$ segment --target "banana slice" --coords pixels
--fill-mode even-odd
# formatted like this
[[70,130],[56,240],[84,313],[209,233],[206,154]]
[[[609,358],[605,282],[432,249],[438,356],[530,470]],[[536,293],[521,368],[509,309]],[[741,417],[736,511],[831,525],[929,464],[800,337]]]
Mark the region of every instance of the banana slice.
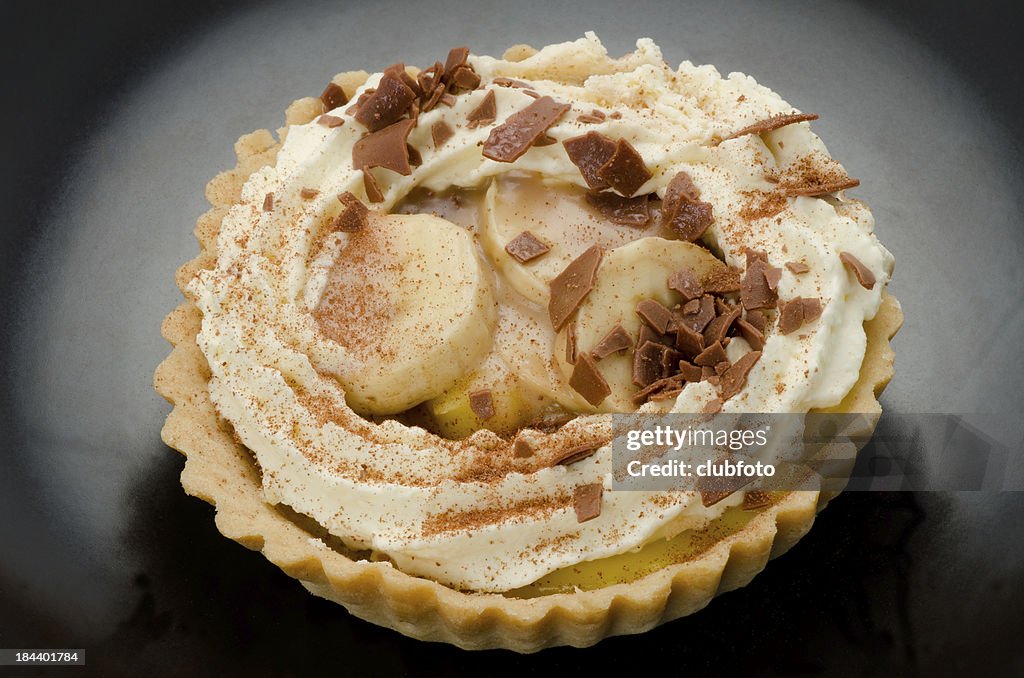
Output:
[[[549,282],[586,249],[597,243],[608,250],[645,236],[645,230],[614,223],[604,218],[586,202],[584,193],[574,187],[545,185],[539,177],[523,174],[494,180],[486,192],[481,208],[480,223],[481,245],[494,266],[517,292],[534,303],[546,306],[549,293]],[[506,244],[524,231],[528,231],[552,247],[551,251],[534,260],[521,265],[504,250]]]
[[344,387],[348,404],[361,414],[392,415],[439,395],[480,364],[490,351],[498,313],[491,282],[476,252],[472,233],[440,217],[422,214],[407,215],[375,215],[367,228],[353,234],[332,268],[327,285],[314,314],[324,334],[346,349],[346,359],[337,365],[324,366]]
[[[670,308],[681,301],[679,295],[666,286],[669,276],[683,268],[692,268],[700,278],[725,265],[707,250],[691,243],[654,237],[648,237],[619,247],[606,254],[597,276],[595,286],[579,307],[576,317],[577,348],[581,352],[590,351],[617,323],[621,323],[635,340],[642,322],[635,311],[636,304],[643,299],[654,299]],[[632,362],[633,350],[608,356],[596,364],[612,391],[597,409],[606,412],[630,412],[636,409],[630,397],[638,390],[632,383]],[[557,336],[555,354],[567,380],[574,367],[565,361],[566,329]]]

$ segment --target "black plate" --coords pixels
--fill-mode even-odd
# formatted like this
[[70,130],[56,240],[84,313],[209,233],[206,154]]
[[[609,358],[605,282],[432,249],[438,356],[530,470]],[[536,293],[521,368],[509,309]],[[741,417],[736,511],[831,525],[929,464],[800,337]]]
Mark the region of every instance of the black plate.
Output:
[[815,128],[862,185],[854,192],[873,206],[882,240],[898,257],[893,291],[906,307],[907,323],[895,342],[899,372],[882,400],[889,412],[985,413],[1019,452],[1024,315],[1018,297],[1023,288],[1019,109],[1022,103],[1016,17],[985,3],[784,3],[585,3],[509,2],[265,3],[245,8],[179,0],[154,3],[80,3],[75,9],[4,5],[2,25],[5,72],[2,262],[3,465],[0,469],[0,647],[84,647],[93,672],[112,675],[302,674],[314,668],[397,673],[566,671],[590,665],[624,673],[657,658],[696,674],[737,670],[929,675],[978,670],[1004,675],[1024,673],[1020,625],[1024,600],[1024,501],[1019,493],[847,493],[826,510],[809,536],[744,589],[720,597],[707,610],[639,637],[610,639],[589,650],[560,649],[525,658],[504,652],[472,653],[411,640],[352,618],[342,608],[314,598],[262,558],[218,535],[210,506],[184,495],[177,480],[183,459],[160,442],[159,431],[169,407],[150,389],[152,371],[169,350],[157,331],[162,317],[179,302],[172,271],[198,250],[190,233],[207,179],[232,164],[231,143],[244,131],[280,125],[285,104],[319,89],[338,70],[433,61],[451,45],[467,42],[479,53],[498,53],[515,41],[542,45],[597,30],[613,53],[626,52],[638,36],[653,36],[671,63],[685,58],[751,74],[801,108],[822,114]]

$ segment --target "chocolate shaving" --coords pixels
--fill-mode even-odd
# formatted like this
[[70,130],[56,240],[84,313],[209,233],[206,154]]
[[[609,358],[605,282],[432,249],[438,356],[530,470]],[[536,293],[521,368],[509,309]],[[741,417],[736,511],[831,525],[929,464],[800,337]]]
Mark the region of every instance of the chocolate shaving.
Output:
[[636,346],[641,346],[648,341],[668,346],[674,345],[674,336],[667,334],[659,334],[647,324],[644,323],[639,326],[638,339],[635,343]]
[[425,113],[433,109],[445,94],[445,86],[442,84],[438,84],[428,97],[425,98],[421,106],[421,111]]
[[616,324],[597,344],[591,352],[592,357],[596,360],[599,361],[614,353],[623,351],[633,347],[634,343],[632,338],[627,330],[620,324]]
[[[708,507],[715,505],[729,496],[734,493],[734,490],[726,490],[724,491],[701,491],[701,497],[703,506]],[[705,414],[710,414],[713,412],[708,412]]]
[[336,128],[342,126],[345,122],[343,118],[331,115],[323,114],[317,118],[317,124],[330,128]]
[[745,274],[741,281],[741,287],[740,294],[743,307],[748,310],[767,308],[773,308],[777,305],[778,295],[770,283],[769,276],[775,277],[767,271],[772,268],[761,259],[755,259],[748,266]]
[[554,465],[569,465],[575,463],[591,456],[596,453],[599,448],[607,443],[607,441],[591,441],[571,446],[562,451],[560,455],[554,461]]
[[384,202],[384,195],[379,186],[375,177],[371,172],[369,167],[362,167],[364,185],[364,189],[367,195],[368,200],[373,203]]
[[594,114],[599,112],[594,110],[594,112],[581,114],[577,116],[576,120],[581,123],[586,124],[597,124],[602,122],[606,119],[603,113],[599,116]]
[[534,453],[533,445],[526,439],[520,435],[516,437],[516,438],[513,444],[513,453],[516,458],[525,458],[532,457]]
[[488,90],[480,104],[467,115],[468,127],[472,129],[488,125],[494,122],[496,118],[496,110],[495,95],[493,90]]
[[781,304],[778,322],[778,327],[781,334],[790,334],[806,324],[820,317],[822,310],[821,299],[813,298],[796,297],[788,302]]
[[789,114],[780,114],[758,121],[739,130],[721,139],[721,141],[727,141],[741,136],[753,134],[760,134],[778,129],[795,123],[816,120],[820,117],[816,114],[800,113],[791,113]]
[[745,319],[739,318],[734,323],[742,336],[754,351],[759,351],[763,348],[765,338],[763,332]]
[[308,200],[314,198],[319,195],[320,191],[316,189],[306,187],[300,188],[300,197],[305,200]]
[[578,168],[584,180],[592,190],[597,191],[607,188],[609,184],[600,175],[598,170],[610,160],[616,149],[616,143],[607,136],[597,132],[589,132],[581,136],[571,138],[562,142],[570,161]]
[[693,299],[682,307],[683,314],[678,318],[678,327],[686,326],[694,332],[702,333],[707,325],[716,316],[714,299],[710,294],[705,294],[699,300]]
[[693,382],[695,383],[701,381],[703,377],[703,372],[702,368],[686,361],[682,360],[678,363],[679,376],[687,382]]
[[783,190],[786,195],[793,196],[807,196],[811,197],[833,193],[851,188],[857,187],[860,183],[858,179],[848,178],[831,181],[826,183],[796,186],[790,185],[782,185]]
[[417,97],[415,91],[406,84],[401,77],[392,72],[385,72],[377,88],[359,107],[354,116],[356,120],[366,126],[371,133],[381,130],[397,122],[407,111],[412,103]]
[[661,344],[646,340],[634,353],[632,369],[632,383],[642,389],[662,378],[662,355],[668,348]]
[[726,312],[719,315],[709,323],[704,332],[704,340],[706,345],[721,342],[725,339],[734,322],[740,317],[742,310],[740,306],[735,306]]
[[771,495],[768,491],[750,490],[745,492],[742,506],[743,510],[756,510],[770,505],[772,501]]
[[638,196],[631,198],[626,198],[612,192],[602,192],[598,193],[586,193],[586,201],[596,208],[607,219],[615,223],[640,228],[644,228],[650,220],[649,204],[647,195]]
[[761,351],[751,351],[740,358],[723,374],[721,383],[720,396],[725,400],[729,399],[741,391],[745,384],[749,372],[761,356]]
[[702,334],[693,330],[685,324],[682,324],[677,327],[676,334],[676,346],[689,360],[702,353],[705,347],[704,338]]
[[529,88],[528,84],[522,81],[504,77],[497,77],[492,80],[493,84],[501,87],[512,88]]
[[652,327],[658,334],[665,334],[672,319],[672,312],[654,299],[644,299],[637,303],[635,310],[642,320]]
[[346,191],[337,197],[344,207],[332,224],[332,230],[346,232],[356,232],[366,228],[368,221],[368,210],[354,194]]
[[615,150],[605,163],[597,169],[597,173],[609,186],[626,197],[632,197],[643,184],[651,178],[652,174],[647,168],[641,156],[629,142],[620,138],[616,143]]
[[442,146],[454,135],[454,131],[447,122],[442,120],[434,123],[431,128],[431,133],[433,145],[436,150]]
[[454,90],[474,90],[481,84],[481,77],[470,67],[462,66],[453,71],[451,75],[451,83]]
[[489,389],[483,389],[468,393],[470,408],[480,421],[485,421],[491,418],[495,415],[495,410],[492,393]]
[[420,154],[417,149],[407,143],[407,152],[409,159],[409,164],[414,167],[422,165],[422,158]]
[[467,61],[470,52],[468,46],[460,46],[450,50],[447,56],[442,73],[450,74],[457,68],[465,65]]
[[550,251],[550,247],[545,243],[528,231],[523,231],[505,245],[506,252],[520,263],[524,264],[545,254]]
[[406,176],[411,173],[409,150],[407,139],[416,121],[406,119],[398,122],[363,137],[356,142],[353,148],[352,155],[353,167],[364,168],[382,167]]
[[[568,364],[575,365],[578,357],[578,343],[575,323],[569,323],[566,328],[566,348],[565,359]],[[601,358],[595,358],[599,360]]]
[[273,210],[274,206],[274,192],[269,192],[265,194],[264,200],[262,206],[262,210],[265,212],[269,212]]
[[550,283],[549,317],[556,332],[560,330],[573,314],[595,284],[596,273],[603,257],[603,249],[598,245],[593,245],[573,261],[557,276]]
[[586,400],[591,406],[597,406],[611,393],[611,389],[607,382],[598,369],[593,358],[588,353],[581,353],[577,358],[574,368],[569,381],[570,386]]
[[742,271],[738,268],[728,266],[717,268],[703,278],[702,282],[705,293],[718,294],[728,294],[740,291]]
[[341,87],[334,82],[330,82],[323,91],[320,96],[324,112],[332,110],[341,106],[348,102],[348,98]]
[[694,364],[703,367],[713,367],[719,363],[727,360],[727,356],[721,342],[717,342],[709,345],[698,355],[693,360]]
[[689,175],[684,171],[680,171],[671,180],[666,190],[661,212],[663,226],[670,228],[676,232],[682,240],[693,242],[700,238],[714,221],[712,206],[708,203],[699,200],[700,194]]
[[800,275],[809,272],[810,268],[808,265],[802,262],[797,262],[788,262],[784,265],[789,271],[795,275]]
[[658,392],[667,391],[681,392],[681,386],[684,380],[681,376],[677,375],[676,376],[659,379],[633,394],[632,398],[633,402],[639,404],[644,402]]
[[694,271],[690,268],[686,268],[672,274],[668,279],[667,283],[669,288],[677,292],[687,301],[699,298],[704,294],[704,290]]
[[545,134],[535,141],[533,145],[535,147],[543,147],[552,145],[558,141],[554,138]]
[[569,104],[560,103],[546,96],[536,100],[525,108],[513,114],[500,125],[491,130],[490,134],[483,147],[483,156],[499,162],[513,162],[520,157],[570,108]]
[[872,289],[876,282],[876,278],[871,270],[852,254],[844,251],[839,255],[842,262],[847,269],[854,273],[860,285],[866,289]]
[[661,390],[651,394],[647,397],[649,401],[661,401],[673,399],[682,393],[682,388]]
[[456,98],[450,94],[446,93],[442,93],[440,97],[440,103],[452,108],[456,102]]
[[573,505],[578,523],[583,523],[599,516],[601,512],[601,506],[603,490],[603,483],[593,483],[576,487],[573,494]]
[[758,330],[763,333],[767,325],[767,318],[764,312],[760,310],[754,310],[750,311],[746,311],[745,320]]
[[[714,398],[705,404],[701,411],[702,414],[718,414],[721,410],[724,402],[718,398]],[[705,504],[706,507],[709,504]]]

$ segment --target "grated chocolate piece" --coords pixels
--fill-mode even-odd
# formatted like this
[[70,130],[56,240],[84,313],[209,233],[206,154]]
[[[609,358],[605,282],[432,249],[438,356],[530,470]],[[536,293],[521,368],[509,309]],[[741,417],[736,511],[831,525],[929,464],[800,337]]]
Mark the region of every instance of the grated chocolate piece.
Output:
[[741,291],[741,281],[742,271],[738,268],[729,266],[716,269],[703,278],[702,282],[705,293],[718,294],[729,294]]
[[694,271],[690,268],[686,268],[672,274],[668,279],[667,283],[669,288],[677,292],[687,301],[699,298],[704,294],[703,288]]
[[545,243],[528,231],[523,231],[505,245],[506,252],[520,263],[524,264],[545,254],[550,251],[550,247]]
[[676,346],[687,359],[691,359],[702,353],[705,347],[704,336],[700,333],[693,330],[685,324],[682,324],[677,327],[676,334]]
[[744,318],[739,318],[734,322],[741,335],[747,342],[754,351],[759,351],[763,348],[765,339],[763,332]]
[[791,113],[789,114],[780,114],[758,121],[739,130],[721,139],[721,141],[726,141],[746,135],[755,134],[761,134],[765,132],[772,131],[795,123],[816,120],[820,117],[816,114],[800,113]]
[[456,98],[452,95],[448,93],[443,92],[440,97],[439,102],[451,108],[456,102]]
[[849,270],[854,273],[860,285],[866,289],[872,289],[877,280],[871,270],[852,254],[844,251],[840,253],[840,258],[845,267]]
[[481,78],[471,67],[465,66],[460,66],[451,72],[451,83],[455,91],[463,91],[474,90],[481,84]]
[[483,156],[499,162],[513,162],[520,157],[570,108],[569,104],[560,103],[550,97],[546,96],[536,100],[525,108],[511,115],[500,125],[491,130],[490,134],[483,147]]
[[450,74],[457,68],[465,65],[467,61],[470,52],[468,46],[459,46],[451,49],[448,54],[443,69],[443,74]]
[[[715,505],[729,496],[733,494],[734,490],[718,490],[716,491],[701,491],[701,497],[703,506],[708,507]],[[706,414],[711,414],[715,412],[702,412]],[[707,404],[709,405],[716,401],[712,401]]]
[[416,121],[406,119],[398,122],[363,137],[355,143],[352,153],[353,167],[366,168],[382,167],[406,176],[411,173],[409,149],[407,139]]
[[480,421],[485,421],[495,416],[495,410],[492,393],[489,389],[482,389],[468,393],[470,408]]
[[323,105],[324,112],[332,110],[348,103],[348,98],[341,87],[333,82],[329,82],[321,94],[320,99]]
[[591,441],[573,445],[563,450],[559,456],[554,461],[554,465],[569,465],[575,463],[591,456],[597,452],[608,441]]
[[764,333],[767,323],[767,318],[764,311],[757,310],[746,311],[745,320],[761,332]]
[[577,357],[569,382],[571,387],[593,406],[598,406],[611,392],[610,386],[598,369],[593,358],[588,353],[581,353]]
[[806,263],[800,262],[792,261],[794,262],[788,262],[784,265],[789,271],[795,275],[800,275],[809,272],[810,268]]
[[860,182],[856,179],[847,177],[847,178],[835,180],[817,184],[797,185],[799,186],[790,185],[784,186],[783,190],[786,195],[793,196],[806,196],[810,197],[829,194],[859,186]]
[[342,126],[345,122],[343,118],[326,114],[323,114],[317,118],[317,124],[330,128],[336,128]]
[[585,485],[578,486],[574,489],[573,498],[573,505],[578,523],[583,523],[599,516],[601,512],[601,506],[603,491],[603,483],[592,483]]
[[681,170],[672,179],[666,189],[661,212],[663,225],[675,231],[682,240],[693,242],[699,239],[714,221],[712,205],[699,199],[700,193],[687,172]]
[[381,130],[395,123],[405,115],[413,101],[417,98],[415,91],[406,84],[403,79],[392,71],[383,75],[377,88],[359,107],[354,116],[356,120],[366,126],[371,133]]
[[576,329],[576,324],[574,322],[567,325],[566,332],[566,349],[565,358],[567,363],[570,364],[575,365],[578,357],[578,345]]
[[634,353],[632,369],[632,383],[642,389],[662,378],[662,356],[668,347],[651,341],[645,341]]
[[447,122],[442,120],[434,123],[431,128],[431,133],[433,145],[435,150],[440,148],[454,135],[454,131]]
[[745,384],[749,372],[761,356],[761,351],[751,351],[744,355],[731,365],[728,369],[722,376],[720,394],[724,401],[734,396],[741,391]]
[[516,438],[513,444],[513,453],[516,458],[527,458],[533,456],[534,450],[532,445],[529,440],[520,435],[516,437]]
[[755,259],[748,267],[741,281],[741,287],[740,294],[743,307],[748,310],[767,308],[775,308],[778,300],[778,295],[769,282],[769,269],[773,268],[760,259]]
[[821,316],[822,310],[821,299],[813,298],[796,297],[791,300],[780,305],[780,311],[778,321],[778,327],[781,334],[790,334]]
[[659,379],[633,394],[631,397],[634,403],[641,404],[647,400],[652,399],[652,395],[666,390],[670,391],[681,392],[681,387],[684,381],[681,376],[677,375],[671,377]]
[[439,62],[435,62],[434,65],[422,71],[417,75],[416,80],[418,86],[420,90],[420,96],[423,98],[429,97],[436,87],[441,83],[441,79],[444,73],[444,66]]
[[269,192],[265,194],[264,200],[262,206],[262,210],[265,212],[271,212],[274,208],[274,192]]
[[623,351],[633,347],[634,343],[630,333],[620,324],[615,325],[597,344],[591,352],[592,357],[596,360],[599,361],[614,353]]
[[441,97],[445,95],[445,88],[444,84],[438,83],[430,94],[431,95],[425,97],[420,110],[425,113],[433,109],[440,101]]
[[592,113],[585,113],[577,116],[576,120],[581,123],[586,124],[597,124],[603,122],[606,117],[602,114],[599,116]]
[[734,306],[730,310],[720,314],[710,321],[703,334],[705,345],[721,342],[725,340],[734,322],[740,317],[743,309],[739,306]]
[[[720,412],[724,402],[718,398],[714,398],[705,404],[701,411],[702,414],[716,414]],[[705,504],[706,507],[709,504]]]
[[332,224],[332,230],[346,232],[356,232],[368,227],[368,210],[354,194],[347,191],[336,196],[344,207]]
[[371,172],[369,167],[364,166],[362,169],[364,185],[364,189],[367,195],[368,200],[373,203],[384,202],[384,196],[375,177]]
[[307,187],[300,188],[300,197],[304,200],[308,200],[316,197],[320,192],[319,190]]
[[573,261],[557,276],[550,283],[549,317],[556,332],[562,328],[594,286],[597,271],[603,257],[603,249],[598,245],[593,245]]
[[493,90],[489,90],[482,100],[480,104],[467,114],[468,128],[473,129],[488,125],[494,122],[496,118],[496,110],[495,95]]
[[608,187],[608,182],[600,176],[599,171],[610,159],[616,150],[616,144],[612,139],[598,132],[589,132],[581,136],[571,138],[562,142],[570,161],[578,168],[584,180],[592,190],[599,191]]
[[670,310],[654,299],[644,299],[637,303],[635,310],[642,320],[652,327],[659,334],[666,334],[669,324],[672,319],[672,314]]
[[701,381],[703,377],[703,373],[702,368],[684,360],[680,360],[678,366],[679,372],[679,376],[687,382],[691,382],[696,383]]
[[492,80],[493,84],[501,87],[512,88],[529,88],[528,84],[522,81],[504,77],[497,77]]
[[603,192],[597,193],[589,192],[585,195],[587,202],[594,207],[606,218],[614,223],[640,228],[644,228],[650,220],[649,204],[647,195],[638,196],[631,198],[626,198],[611,192]]
[[712,368],[719,363],[727,360],[727,356],[724,348],[721,342],[716,342],[706,346],[705,350],[703,351],[693,359],[694,364],[703,367],[708,367]]
[[620,138],[616,143],[615,150],[604,164],[598,168],[597,173],[609,186],[626,197],[632,197],[643,184],[653,176],[646,166],[641,156],[627,140]]
[[666,334],[659,334],[646,323],[642,323],[639,329],[638,338],[634,346],[640,346],[649,341],[667,346],[671,346],[674,342],[674,335]]
[[678,318],[677,327],[685,326],[694,332],[698,333],[702,333],[706,327],[716,315],[715,309],[714,298],[708,294],[704,294],[699,300],[693,299],[682,307],[683,314]]

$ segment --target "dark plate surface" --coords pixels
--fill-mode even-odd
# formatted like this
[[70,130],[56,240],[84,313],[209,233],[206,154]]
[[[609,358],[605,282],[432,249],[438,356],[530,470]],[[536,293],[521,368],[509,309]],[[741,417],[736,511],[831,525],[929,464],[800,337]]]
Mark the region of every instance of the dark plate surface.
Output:
[[1019,493],[846,493],[827,508],[808,537],[742,590],[724,595],[704,611],[638,637],[610,639],[589,650],[560,649],[525,658],[504,652],[470,653],[414,641],[354,619],[338,606],[316,599],[266,561],[216,533],[212,508],[182,493],[177,478],[184,460],[160,442],[159,430],[170,407],[151,390],[152,371],[169,350],[159,335],[160,319],[180,301],[172,271],[197,252],[191,225],[204,208],[205,180],[233,164],[232,143],[242,132],[280,125],[287,102],[318,91],[335,71],[433,61],[457,43],[491,55],[518,41],[541,45],[597,31],[613,54],[629,51],[636,37],[654,37],[672,64],[685,59],[749,73],[802,109],[822,115],[814,128],[862,186],[853,192],[874,207],[880,237],[898,258],[894,291],[908,316],[896,341],[897,375],[882,399],[888,412],[972,413],[1019,452],[1024,317],[1018,298],[1024,288],[1019,65],[1014,16],[990,4],[793,2],[498,3],[477,2],[265,3],[243,7],[198,2],[82,3],[72,10],[5,4],[0,20],[5,58],[3,200],[0,259],[3,297],[0,409],[0,647],[85,647],[92,672],[104,675],[298,675],[320,668],[356,673],[545,673],[593,666],[625,673],[660,659],[686,673],[769,672],[868,674],[1024,673],[1024,649],[1018,637],[1024,615],[1024,497]]

